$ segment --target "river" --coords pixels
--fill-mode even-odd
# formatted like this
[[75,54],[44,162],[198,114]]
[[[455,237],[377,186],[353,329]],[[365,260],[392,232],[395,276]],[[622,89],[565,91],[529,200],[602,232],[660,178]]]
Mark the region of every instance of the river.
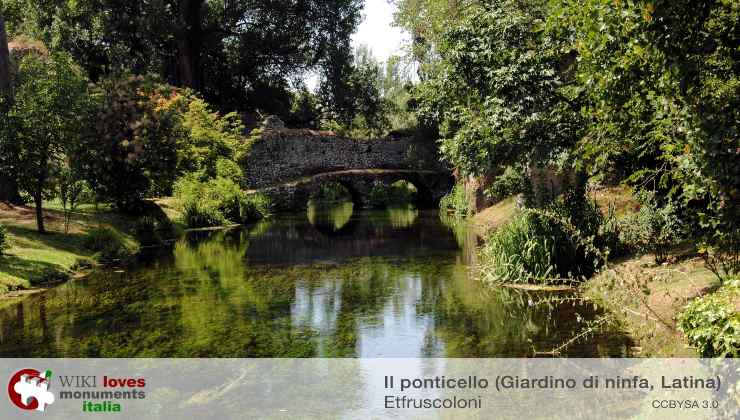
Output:
[[190,232],[170,248],[142,255],[137,264],[122,270],[102,270],[0,310],[0,357],[510,357],[551,355],[556,348],[562,356],[595,357],[629,355],[630,340],[621,332],[598,326],[603,316],[599,309],[572,294],[534,292],[485,286],[474,280],[469,271],[475,256],[475,236],[463,225],[441,220],[438,212],[403,208],[379,211],[356,211],[350,202],[327,208],[310,208],[306,213],[281,215],[245,227],[226,231]]

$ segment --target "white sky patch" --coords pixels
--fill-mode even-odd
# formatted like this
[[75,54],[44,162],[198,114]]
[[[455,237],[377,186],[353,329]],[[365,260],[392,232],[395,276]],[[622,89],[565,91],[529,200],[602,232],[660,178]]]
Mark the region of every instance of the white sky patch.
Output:
[[409,36],[400,28],[393,26],[393,14],[396,8],[386,0],[365,0],[365,6],[363,11],[364,19],[352,39],[354,49],[363,44],[368,45],[376,58],[380,61],[384,62],[392,55],[398,55],[402,54],[402,46],[409,40]]
[[[393,17],[396,7],[387,0],[365,0],[363,19],[352,39],[353,48],[357,48],[361,45],[367,45],[377,60],[384,63],[391,55],[403,55],[402,47],[410,40],[409,35],[400,28],[393,26]],[[305,79],[307,87],[314,92],[319,82],[317,74],[308,74]]]

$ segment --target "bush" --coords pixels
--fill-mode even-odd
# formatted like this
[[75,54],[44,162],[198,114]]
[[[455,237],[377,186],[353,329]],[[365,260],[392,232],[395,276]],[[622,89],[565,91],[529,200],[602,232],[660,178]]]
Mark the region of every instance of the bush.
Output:
[[412,203],[416,200],[417,192],[416,187],[405,181],[398,181],[390,185],[387,185],[381,182],[376,182],[367,197],[368,205],[374,208],[386,208],[392,206],[397,206]]
[[97,115],[89,133],[72,153],[73,160],[85,178],[100,196],[113,202],[122,210],[129,212],[139,212],[141,201],[147,196],[167,195],[172,190],[172,184],[178,173],[178,150],[188,137],[188,131],[183,125],[179,105],[183,97],[182,92],[175,88],[161,83],[151,77],[127,76],[120,78],[103,80],[98,84],[94,95],[97,100]]
[[554,201],[547,209],[525,209],[491,235],[482,249],[480,269],[483,280],[490,282],[528,283],[532,282],[541,283],[580,280],[591,276],[606,260],[610,252],[610,244],[613,240],[613,234],[604,221],[604,218],[594,203],[573,195],[566,195]]
[[311,194],[310,200],[315,203],[326,203],[324,204],[344,202],[351,199],[351,194],[343,185],[333,182],[320,185],[319,190]]
[[189,227],[194,228],[220,226],[229,223],[244,223],[257,220],[270,215],[270,203],[268,198],[262,195],[247,195],[233,180],[220,177],[202,182],[195,173],[178,180],[175,187],[175,194],[184,214],[184,221]]
[[8,236],[6,227],[2,225],[0,225],[0,256],[2,256],[5,250],[9,248],[8,240]]
[[621,223],[620,240],[631,249],[638,252],[649,252],[655,254],[655,263],[660,264],[666,261],[670,250],[685,234],[684,224],[679,216],[678,209],[675,204],[669,203],[663,206],[658,205],[653,195],[642,194],[637,198],[641,203],[641,207],[637,214],[626,217]]
[[472,213],[463,184],[456,184],[450,193],[444,196],[440,201],[440,210],[447,213],[452,213],[458,217],[466,217]]
[[246,221],[254,221],[269,216],[272,212],[270,199],[265,195],[257,193],[246,197],[246,198],[242,203],[242,218]]
[[118,232],[109,228],[97,228],[89,231],[83,241],[83,246],[91,251],[95,253],[95,257],[99,262],[107,263],[122,260],[128,258],[135,253],[134,247],[128,244],[126,239]]
[[738,308],[740,301],[740,279],[736,278],[730,281],[717,292],[694,300],[686,308],[679,316],[678,322],[680,328],[686,336],[690,344],[698,349],[702,357],[740,357],[740,312]]
[[196,201],[189,201],[182,204],[185,224],[191,228],[198,228],[219,226],[227,224],[225,218],[218,208],[212,206],[207,203],[200,203]]
[[526,181],[521,171],[510,166],[505,169],[503,174],[496,178],[493,184],[486,192],[489,197],[496,201],[500,201],[505,199],[510,196],[524,192]]

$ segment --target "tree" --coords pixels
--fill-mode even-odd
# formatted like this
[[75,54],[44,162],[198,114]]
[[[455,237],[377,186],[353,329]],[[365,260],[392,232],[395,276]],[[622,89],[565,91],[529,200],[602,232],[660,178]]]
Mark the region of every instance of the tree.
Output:
[[5,26],[5,21],[2,8],[0,6],[0,95],[4,95],[10,87],[11,80],[10,75],[10,60],[8,44]]
[[389,113],[394,105],[382,95],[382,73],[380,65],[366,46],[361,46],[355,53],[352,62],[347,63],[344,58],[338,59],[337,66],[322,79],[319,90],[319,96],[327,113],[325,117],[338,123],[345,130],[357,129],[370,135],[380,135],[390,127]]
[[[80,0],[76,1],[52,0],[41,2],[34,0],[7,0],[13,10],[13,29],[20,31],[31,31],[50,45],[69,52],[88,72],[94,81],[124,70],[137,74],[154,73],[170,84],[197,89],[210,102],[222,109],[250,111],[259,110],[265,113],[288,113],[290,95],[289,84],[305,71],[323,66],[334,46],[347,44],[359,21],[362,0],[318,0],[296,1],[252,0],[170,0],[156,1]],[[275,93],[285,100],[275,101]]]
[[457,27],[465,17],[475,13],[480,10],[481,0],[395,0],[396,10],[394,17],[394,23],[408,32],[412,37],[410,52],[411,58],[418,64],[417,71],[418,75],[423,81],[433,75],[435,66],[439,59],[438,51],[445,33],[451,28]]
[[[11,81],[11,65],[3,11],[0,5],[0,112],[6,113],[12,100]],[[18,193],[18,188],[12,177],[0,168],[0,203],[1,202],[21,203],[22,201]],[[3,159],[9,159],[10,155],[3,153],[0,159],[0,166],[1,168]]]
[[67,149],[79,138],[87,111],[88,96],[87,89],[87,80],[68,55],[56,53],[47,58],[32,53],[26,56],[20,61],[14,100],[5,118],[4,130],[0,139],[4,150],[11,150],[14,162],[12,168],[20,188],[32,197],[35,205],[38,232],[45,233],[42,202],[53,190],[53,182]]
[[439,47],[440,61],[434,75],[422,83],[417,92],[420,98],[419,116],[423,123],[440,123],[442,133],[441,152],[449,162],[466,174],[483,175],[503,165],[547,164],[567,156],[582,135],[578,90],[573,89],[573,80],[568,74],[569,54],[561,52],[557,43],[543,34],[542,23],[548,13],[543,1],[534,0],[524,1],[507,0],[494,2],[476,14],[465,18],[442,37]]
[[112,201],[121,211],[133,213],[141,212],[144,198],[169,194],[178,173],[178,149],[187,147],[188,137],[180,115],[180,101],[184,100],[182,92],[171,86],[158,82],[156,78],[130,75],[123,77],[103,80],[97,85],[92,93],[95,101],[94,120],[91,129],[84,133],[74,150],[70,151],[76,169],[88,183],[97,196]]

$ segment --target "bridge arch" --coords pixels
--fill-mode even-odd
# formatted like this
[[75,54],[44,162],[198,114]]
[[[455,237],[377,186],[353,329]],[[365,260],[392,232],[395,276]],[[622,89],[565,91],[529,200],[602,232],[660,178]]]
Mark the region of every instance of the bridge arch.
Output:
[[288,211],[305,209],[311,194],[325,182],[337,182],[349,191],[353,201],[359,207],[366,207],[366,199],[375,181],[390,185],[399,180],[407,181],[417,188],[417,207],[436,207],[441,197],[450,191],[454,183],[450,170],[442,165],[433,142],[420,142],[413,138],[365,140],[345,138],[332,133],[301,130],[270,129],[264,132],[261,137],[252,143],[249,150],[240,161],[244,174],[243,185],[249,193],[262,193],[271,198],[277,211]]

